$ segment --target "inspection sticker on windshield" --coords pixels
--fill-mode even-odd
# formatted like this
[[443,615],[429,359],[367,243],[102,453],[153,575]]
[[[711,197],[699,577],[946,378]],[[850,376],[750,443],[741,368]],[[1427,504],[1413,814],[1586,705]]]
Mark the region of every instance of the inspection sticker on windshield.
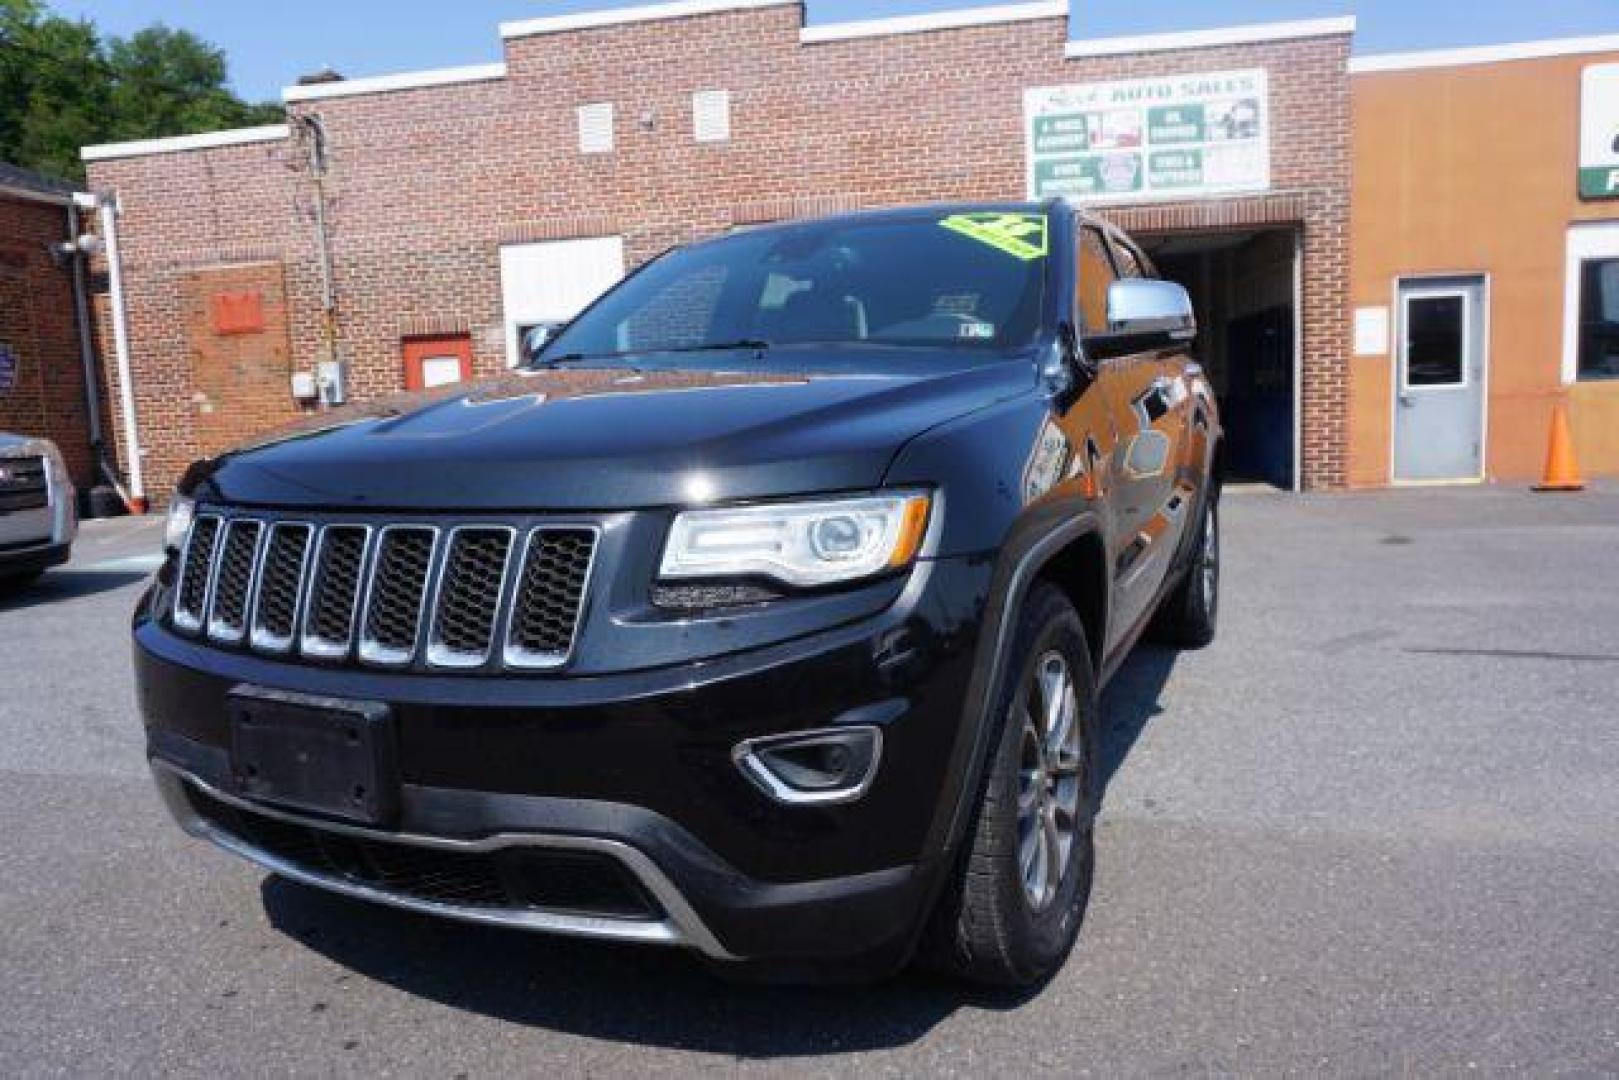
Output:
[[1048,253],[1047,220],[1043,213],[980,212],[953,215],[940,221],[941,226],[978,241],[1021,260],[1028,261],[1044,257]]
[[974,320],[962,323],[959,329],[959,335],[960,339],[983,340],[993,339],[995,335],[995,324],[987,322]]

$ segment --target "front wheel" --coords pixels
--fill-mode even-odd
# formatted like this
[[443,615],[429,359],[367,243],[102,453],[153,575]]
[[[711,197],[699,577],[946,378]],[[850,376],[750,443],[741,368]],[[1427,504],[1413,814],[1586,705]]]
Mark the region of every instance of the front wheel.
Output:
[[1213,642],[1216,632],[1219,596],[1221,549],[1218,500],[1211,494],[1203,515],[1194,560],[1181,584],[1164,599],[1154,624],[1154,637],[1168,644],[1190,649],[1202,648]]
[[1088,901],[1094,869],[1093,825],[1098,786],[1099,704],[1083,623],[1063,592],[1045,583],[1032,590],[1019,620],[1011,677],[997,709],[997,726],[976,821],[969,831],[963,853],[932,920],[922,956],[928,966],[977,983],[1026,987],[1054,974],[1074,944]]

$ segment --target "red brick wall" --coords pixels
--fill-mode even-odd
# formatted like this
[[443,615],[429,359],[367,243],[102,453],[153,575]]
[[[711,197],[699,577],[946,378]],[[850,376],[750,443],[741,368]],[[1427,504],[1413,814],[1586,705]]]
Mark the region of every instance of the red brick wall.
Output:
[[64,206],[0,196],[0,343],[9,346],[17,362],[16,384],[10,391],[0,389],[0,430],[51,439],[60,447],[76,485],[89,484],[92,468],[82,363],[75,320],[71,270],[57,267],[48,248],[68,239],[67,211]]
[[[1348,36],[1098,59],[1064,59],[1066,22],[1058,19],[809,45],[800,43],[801,10],[790,5],[515,39],[506,43],[506,79],[300,103],[291,112],[322,117],[329,139],[328,213],[343,344],[354,398],[401,388],[400,338],[422,324],[468,327],[481,374],[504,364],[498,250],[502,241],[621,232],[632,265],[674,244],[743,223],[806,212],[932,200],[1021,198],[1024,193],[1023,90],[1032,86],[1261,66],[1271,73],[1274,196],[1214,203],[1235,221],[1300,224],[1306,249],[1304,479],[1312,488],[1341,485],[1344,466],[1345,227],[1348,193]],[[160,496],[198,448],[183,414],[189,388],[176,312],[178,271],[226,258],[223,248],[245,245],[286,265],[293,366],[307,368],[323,350],[310,185],[297,141],[92,163],[93,186],[117,188],[126,208],[124,231],[143,423],[150,427],[150,488]],[[690,95],[701,88],[731,91],[732,133],[728,144],[698,144],[692,139]],[[614,102],[616,147],[610,155],[581,155],[577,149],[577,106]],[[1202,203],[1154,210],[1162,226],[1197,225],[1212,212]]]

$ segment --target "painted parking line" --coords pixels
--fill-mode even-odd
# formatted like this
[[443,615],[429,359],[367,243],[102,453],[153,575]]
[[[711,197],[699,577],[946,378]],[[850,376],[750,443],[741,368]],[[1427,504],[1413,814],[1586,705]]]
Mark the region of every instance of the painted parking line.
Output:
[[82,572],[93,573],[148,573],[156,571],[163,564],[164,556],[160,553],[152,553],[98,561],[87,566],[73,568]]

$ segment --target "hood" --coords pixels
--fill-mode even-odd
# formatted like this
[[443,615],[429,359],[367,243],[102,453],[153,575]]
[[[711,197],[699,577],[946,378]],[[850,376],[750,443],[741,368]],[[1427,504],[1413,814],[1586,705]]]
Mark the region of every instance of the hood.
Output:
[[792,371],[673,370],[654,366],[572,367],[519,372],[490,382],[386,399],[330,412],[192,468],[181,489],[200,498],[245,505],[456,510],[607,510],[876,487],[901,445],[931,427],[1035,386],[1034,365],[1016,359],[964,361],[958,353],[908,354],[854,371],[840,370],[833,355],[820,364],[799,352]]

